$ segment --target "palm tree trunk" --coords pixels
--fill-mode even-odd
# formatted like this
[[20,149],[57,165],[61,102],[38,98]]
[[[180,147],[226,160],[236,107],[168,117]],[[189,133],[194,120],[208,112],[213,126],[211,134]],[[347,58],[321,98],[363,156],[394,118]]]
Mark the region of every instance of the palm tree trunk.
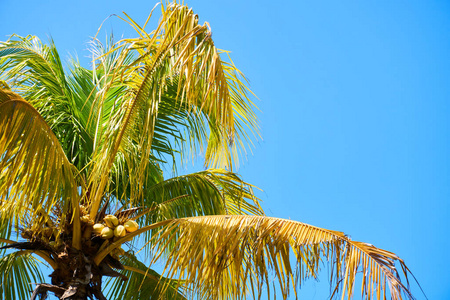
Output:
[[100,286],[93,285],[89,284],[83,284],[81,285],[77,283],[77,285],[70,285],[67,289],[57,286],[49,284],[38,284],[33,293],[30,300],[37,300],[35,299],[45,300],[47,297],[49,292],[55,293],[55,296],[62,300],[85,300],[90,299],[107,300],[103,294]]
[[78,251],[69,251],[68,256],[59,256],[58,266],[50,276],[52,279],[52,284],[39,284],[35,289],[30,300],[42,299],[46,299],[49,292],[54,293],[56,297],[62,300],[85,300],[90,299],[107,300],[101,291],[102,276],[111,273],[109,276],[116,276],[121,273],[116,272],[107,266],[106,262],[97,267],[93,262],[91,258]]

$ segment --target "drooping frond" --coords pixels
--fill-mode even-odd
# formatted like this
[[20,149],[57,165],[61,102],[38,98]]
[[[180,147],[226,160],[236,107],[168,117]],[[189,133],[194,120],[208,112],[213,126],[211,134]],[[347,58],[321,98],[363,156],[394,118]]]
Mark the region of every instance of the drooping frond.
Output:
[[182,300],[186,299],[178,288],[179,284],[176,280],[172,280],[163,277],[155,271],[146,267],[143,263],[138,260],[132,251],[128,251],[122,256],[121,261],[125,269],[122,273],[129,278],[125,283],[119,278],[110,279],[107,283],[108,295],[110,299],[127,299],[131,300],[146,299],[169,299]]
[[[393,299],[401,299],[402,294],[409,298],[413,298],[399,279],[393,262],[398,262],[404,268],[403,261],[391,253],[366,244],[352,241],[342,233],[323,229],[294,221],[260,216],[207,216],[174,220],[164,231],[158,239],[155,248],[158,253],[153,262],[162,257],[168,258],[164,276],[180,278],[188,288],[195,292],[208,291],[213,299],[241,299],[251,291],[254,297],[261,295],[266,288],[269,295],[272,279],[277,280],[284,299],[289,298],[290,288],[296,293],[296,287],[307,278],[316,276],[324,260],[331,262],[333,280],[338,286],[343,288],[342,297],[353,294],[353,289],[357,272],[362,271],[362,289],[364,299],[380,299],[388,294]],[[167,248],[173,241],[176,246]]]
[[71,117],[70,100],[71,102],[71,92],[67,84],[62,64],[60,58],[53,41],[50,41],[48,45],[41,42],[37,37],[33,36],[21,37],[13,34],[6,42],[0,43],[0,71],[1,77],[9,83],[12,89],[18,93],[36,109],[52,129],[59,139],[62,136],[58,129],[62,126],[66,128],[65,135],[72,135],[71,130],[67,130],[67,124]]
[[[257,131],[257,127],[246,85],[239,79],[239,71],[231,64],[224,63],[213,43],[208,25],[198,25],[198,17],[186,6],[171,4],[163,9],[162,16],[156,30],[150,33],[140,32],[141,38],[122,40],[111,52],[119,51],[123,52],[115,71],[111,76],[111,87],[119,83],[128,88],[116,100],[116,106],[101,137],[101,147],[95,148],[90,184],[97,193],[93,196],[92,213],[96,214],[102,196],[110,183],[110,172],[118,151],[127,156],[126,148],[138,146],[140,161],[134,168],[133,177],[129,179],[132,185],[141,185],[145,179],[146,168],[153,153],[153,146],[158,147],[158,143],[152,143],[155,137],[161,141],[164,129],[168,129],[174,138],[172,129],[164,125],[163,119],[172,122],[181,116],[178,112],[174,115],[158,119],[161,105],[170,85],[176,89],[176,105],[186,112],[201,119],[190,124],[208,124],[208,132],[206,156],[206,165],[219,166],[231,169],[236,161],[239,150],[245,148],[248,141],[246,129]],[[205,129],[191,131],[194,139],[203,139]],[[137,59],[131,64],[123,63],[130,52],[136,53]],[[164,152],[170,139],[159,143],[160,151]],[[173,148],[167,152],[173,153],[180,150]],[[95,101],[103,102],[105,98],[99,97]],[[131,198],[141,198],[140,193]],[[177,86],[172,86],[175,81]]]
[[[167,41],[176,41],[170,50],[170,56],[166,61],[166,68],[169,80],[162,85],[162,89],[174,82],[177,86],[177,98],[179,106],[185,105],[187,111],[199,117],[203,117],[208,125],[209,138],[206,142],[207,146],[205,161],[206,166],[232,169],[238,159],[239,149],[244,151],[250,142],[247,135],[252,132],[257,135],[258,128],[253,110],[254,106],[248,96],[249,92],[245,79],[232,62],[228,63],[224,61],[220,50],[216,48],[212,39],[212,33],[208,23],[198,25],[198,16],[186,6],[172,3],[163,8],[160,22],[162,26],[159,39],[163,40],[162,45]],[[128,40],[142,48],[137,50],[145,59],[148,54],[147,49],[151,49],[150,44],[143,38],[139,40]],[[195,154],[195,148],[191,149]]]
[[45,281],[37,264],[37,260],[26,251],[19,251],[11,253],[0,258],[0,272],[1,276],[0,293],[2,299],[29,299],[34,286],[31,284]]
[[[23,223],[32,220],[37,229],[47,222],[55,206],[61,211],[62,215],[58,216],[63,220],[68,212],[73,210],[73,221],[75,227],[79,227],[79,213],[78,209],[79,199],[76,182],[73,174],[76,170],[68,161],[58,141],[49,127],[33,107],[19,96],[9,91],[0,90],[0,147],[0,218],[13,219]],[[79,248],[80,230],[74,229],[74,246]]]

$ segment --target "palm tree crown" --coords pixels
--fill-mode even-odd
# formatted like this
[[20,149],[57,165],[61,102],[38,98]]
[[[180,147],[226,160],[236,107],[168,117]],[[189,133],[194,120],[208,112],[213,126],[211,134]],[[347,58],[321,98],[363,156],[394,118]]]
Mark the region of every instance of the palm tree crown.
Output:
[[[397,255],[368,244],[353,241],[341,232],[324,229],[298,222],[265,216],[251,186],[234,172],[241,156],[246,152],[259,132],[246,80],[230,59],[223,59],[228,53],[215,48],[208,23],[201,25],[192,10],[182,4],[168,3],[162,6],[162,13],[156,29],[150,32],[125,15],[124,20],[136,30],[138,37],[103,44],[94,38],[91,47],[93,62],[91,69],[83,68],[75,58],[63,65],[53,42],[45,44],[33,36],[22,37],[14,35],[0,46],[0,235],[0,241],[4,244],[0,267],[2,282],[0,290],[4,299],[44,299],[49,292],[61,299],[107,299],[103,292],[111,299],[183,299],[195,297],[199,299],[243,299],[249,294],[257,297],[266,292],[270,294],[272,277],[276,278],[285,300],[305,278],[316,276],[324,259],[330,261],[332,266],[331,283],[336,287],[332,295],[352,296],[358,272],[362,271],[361,294],[368,299],[390,295],[392,299],[414,298],[401,280],[395,266],[397,261],[406,276],[409,270]],[[200,153],[204,156],[205,171],[166,179],[163,172]],[[39,261],[52,267],[51,283],[45,283],[38,266]],[[165,261],[163,275],[150,268],[157,261]],[[137,258],[139,250],[149,259],[144,263]],[[39,282],[31,295],[28,287],[31,282]]]

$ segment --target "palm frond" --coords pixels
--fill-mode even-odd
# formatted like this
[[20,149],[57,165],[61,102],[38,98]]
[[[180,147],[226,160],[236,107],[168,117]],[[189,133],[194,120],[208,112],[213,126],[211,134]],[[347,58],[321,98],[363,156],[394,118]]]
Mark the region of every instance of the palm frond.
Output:
[[[152,145],[152,150],[156,156],[161,157],[167,156],[172,157],[172,161],[175,162],[175,155],[180,154],[182,163],[188,160],[184,156],[188,154],[192,155],[194,160],[196,153],[200,153],[204,151],[204,145],[207,141],[208,131],[208,123],[206,118],[201,114],[197,114],[193,113],[194,109],[190,104],[181,101],[181,97],[177,93],[177,89],[179,85],[179,79],[176,77],[166,81],[167,87],[161,97],[158,107],[158,114],[155,121],[154,134]],[[174,167],[177,165],[174,163]]]
[[25,251],[19,251],[11,253],[0,258],[0,271],[1,277],[0,294],[2,299],[26,299],[30,298],[33,289],[32,284],[33,283],[43,282],[44,280],[35,258]]
[[30,101],[37,99],[41,99],[40,104],[47,97],[51,95],[54,100],[58,98],[65,98],[70,97],[60,57],[52,40],[49,45],[44,45],[37,37],[33,36],[21,37],[14,34],[8,41],[0,43],[0,72],[4,80],[10,83],[10,87],[20,92]]
[[[284,299],[289,297],[290,287],[296,294],[296,287],[309,277],[316,277],[324,260],[331,262],[334,275],[332,279],[338,287],[342,287],[342,297],[352,296],[357,272],[362,271],[362,294],[367,299],[380,299],[389,295],[394,299],[401,299],[403,294],[408,298],[414,298],[400,280],[394,262],[398,262],[404,268],[404,263],[394,254],[363,243],[352,241],[341,232],[332,231],[293,221],[259,216],[207,216],[174,220],[157,239],[155,246],[157,253],[154,257],[153,262],[162,257],[167,258],[167,263],[163,276],[180,278],[192,291],[207,290],[213,298],[226,299],[241,299],[251,290],[254,297],[260,297],[265,287],[269,295],[273,276],[278,283]],[[175,247],[166,247],[174,239]],[[290,263],[293,255],[294,264]]]
[[9,239],[11,235],[13,226],[14,223],[12,219],[8,218],[1,218],[0,216],[0,239]]
[[[220,56],[211,39],[211,35],[207,24],[200,26],[196,15],[185,6],[173,4],[164,9],[157,29],[150,34],[143,34],[139,39],[124,39],[112,52],[120,50],[125,58],[131,52],[138,52],[138,58],[131,64],[118,66],[115,73],[111,75],[128,88],[116,103],[121,108],[112,112],[110,121],[102,136],[102,149],[96,148],[94,155],[94,162],[90,184],[96,192],[93,198],[93,211],[97,210],[103,194],[109,183],[109,173],[117,153],[128,146],[138,145],[141,159],[135,169],[133,184],[141,184],[145,179],[145,170],[152,153],[152,147],[158,144],[153,142],[161,102],[168,85],[173,80],[177,80],[177,99],[180,106],[185,105],[188,112],[194,115],[203,115],[210,127],[207,155],[207,165],[221,166],[232,169],[237,148],[245,144],[236,134],[245,134],[242,128],[249,124],[252,130],[257,128],[250,101],[247,96],[245,86],[238,77],[237,72],[230,63],[225,71]],[[164,129],[160,121],[159,126],[160,132]],[[237,105],[236,101],[246,104]],[[140,194],[131,197],[140,198]],[[100,97],[97,101],[104,101]],[[235,118],[235,112],[239,117]]]
[[[79,227],[79,198],[73,172],[76,171],[68,161],[58,141],[46,123],[33,107],[17,95],[11,92],[0,91],[0,136],[0,202],[1,218],[27,222],[27,219],[32,219],[37,228],[46,223],[54,208],[58,207],[62,213],[60,217],[62,221],[69,211],[73,211],[73,220],[75,228]],[[75,247],[80,240],[80,229],[74,231],[75,235],[74,239]]]
[[139,184],[135,184],[136,172],[135,166],[139,163],[140,158],[138,146],[129,147],[122,152],[118,152],[111,171],[111,181],[109,189],[109,193],[113,194],[123,205],[131,206],[138,205],[142,202],[142,198],[139,198],[135,195],[142,195],[152,186],[164,181],[163,172],[160,166],[161,161],[158,161],[155,157],[151,157],[144,172],[142,182]]
[[70,117],[70,111],[71,92],[67,84],[63,67],[60,58],[53,41],[50,40],[49,44],[43,44],[37,37],[33,36],[21,37],[14,34],[8,41],[0,43],[0,73],[3,79],[10,83],[11,88],[31,103],[46,121],[58,137],[60,132],[54,129],[66,123]]
[[107,283],[107,288],[109,291],[108,297],[112,299],[181,299],[186,299],[178,288],[180,287],[176,280],[172,280],[163,277],[155,271],[149,268],[139,261],[132,251],[128,251],[121,258],[121,262],[124,266],[125,270],[121,273],[129,278],[125,283],[119,278],[110,279]]
[[[80,90],[75,88],[73,82],[86,85],[86,81],[92,82],[92,75],[80,72],[72,72],[71,76],[83,74],[84,81],[79,77],[67,77],[65,73],[57,50],[52,40],[47,44],[42,43],[36,36],[21,37],[14,34],[9,40],[0,44],[0,66],[1,77],[8,81],[13,89],[27,100],[40,114],[50,127],[62,146],[70,162],[75,164],[81,169],[88,162],[87,158],[92,150],[92,138],[87,131],[87,125],[83,122],[89,114],[89,109],[85,105],[86,99],[80,96]],[[68,66],[73,70],[77,66]]]
[[144,200],[140,205],[149,208],[148,219],[144,221],[149,224],[162,220],[205,215],[236,214],[249,214],[262,215],[263,213],[259,204],[259,200],[253,193],[253,186],[243,181],[239,176],[234,173],[219,169],[210,169],[208,170],[176,177],[166,180],[148,188],[145,192]]
[[[205,215],[240,214],[263,215],[264,213],[259,204],[259,200],[253,193],[253,186],[243,181],[237,174],[223,170],[217,169],[208,170],[176,177],[163,181],[152,186],[146,187],[142,201],[128,204],[126,205],[141,206],[139,213],[132,219],[136,219],[141,226],[147,226],[165,220]],[[151,240],[152,236],[158,235],[159,227],[146,234],[146,240]],[[145,248],[152,247],[150,242]]]
[[222,60],[221,54],[227,53],[216,48],[212,39],[212,34],[208,22],[203,25],[198,25],[198,16],[187,6],[171,3],[163,11],[163,19],[168,20],[164,24],[164,35],[169,38],[176,37],[180,32],[184,32],[183,38],[175,44],[170,60],[171,76],[176,73],[178,77],[178,93],[181,103],[187,103],[192,106],[192,113],[197,114],[203,114],[209,124],[210,130],[210,136],[204,164],[213,168],[227,168],[231,170],[238,161],[238,148],[244,151],[247,146],[244,142],[250,142],[247,133],[252,132],[258,137],[258,128],[253,110],[254,106],[247,95],[251,93],[246,84],[245,79],[233,63],[227,63]]

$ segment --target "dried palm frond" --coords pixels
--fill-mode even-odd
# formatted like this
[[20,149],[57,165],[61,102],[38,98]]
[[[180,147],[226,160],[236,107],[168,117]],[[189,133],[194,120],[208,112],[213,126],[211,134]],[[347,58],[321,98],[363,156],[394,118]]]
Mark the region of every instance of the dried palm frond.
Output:
[[341,232],[323,229],[295,221],[259,216],[206,216],[174,220],[162,230],[154,245],[155,256],[153,262],[163,257],[168,259],[163,275],[181,279],[186,286],[194,291],[208,290],[212,298],[227,299],[243,298],[248,292],[252,291],[253,297],[260,296],[264,286],[270,294],[272,275],[277,280],[284,299],[289,297],[291,287],[296,294],[296,287],[309,277],[315,278],[324,260],[331,262],[336,291],[342,286],[342,296],[352,296],[357,272],[362,271],[361,295],[368,299],[379,299],[388,295],[393,299],[401,299],[403,295],[413,299],[408,289],[400,281],[394,262],[399,263],[404,270],[405,264],[395,254],[364,243],[352,241]]
[[36,227],[41,228],[48,220],[55,205],[62,209],[60,217],[63,221],[69,211],[73,211],[73,223],[74,229],[73,246],[79,248],[81,235],[79,226],[79,197],[74,176],[75,168],[68,161],[58,141],[47,124],[32,106],[18,95],[8,91],[0,90],[0,135],[0,202],[1,218],[10,218],[18,221],[22,220],[31,214],[36,218],[33,223],[43,225]]

